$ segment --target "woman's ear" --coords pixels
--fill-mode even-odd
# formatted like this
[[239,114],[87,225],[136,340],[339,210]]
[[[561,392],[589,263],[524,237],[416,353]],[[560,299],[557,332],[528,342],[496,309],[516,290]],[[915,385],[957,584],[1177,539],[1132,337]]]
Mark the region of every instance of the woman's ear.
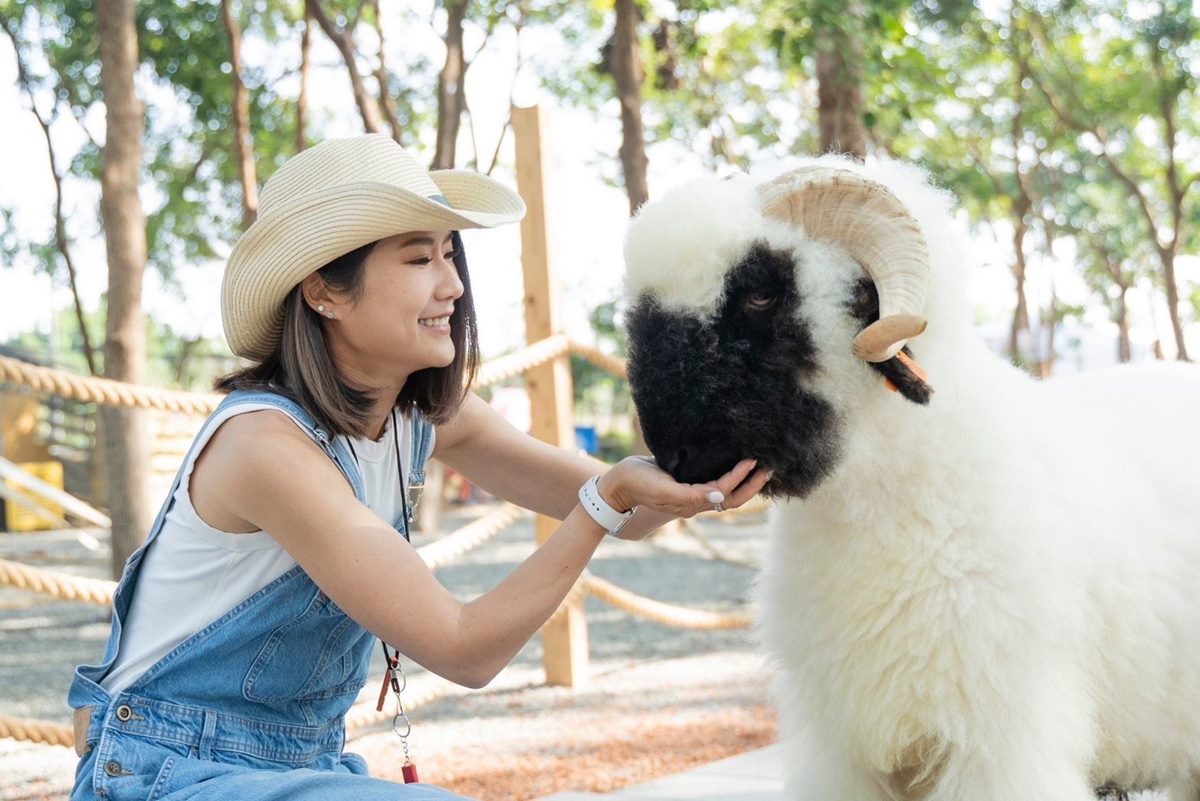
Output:
[[301,291],[305,304],[312,310],[321,316],[331,319],[337,317],[337,303],[329,292],[328,286],[319,273],[314,272],[307,276],[300,284]]

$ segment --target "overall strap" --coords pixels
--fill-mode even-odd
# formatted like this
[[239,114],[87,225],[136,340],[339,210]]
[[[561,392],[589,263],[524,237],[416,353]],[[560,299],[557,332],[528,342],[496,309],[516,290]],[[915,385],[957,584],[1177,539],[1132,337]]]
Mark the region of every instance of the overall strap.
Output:
[[234,406],[253,404],[273,406],[289,414],[311,434],[314,440],[340,469],[361,502],[365,497],[361,475],[344,444],[334,441],[298,403],[271,392],[259,391],[236,391],[228,395],[205,421],[184,458],[169,491],[145,540],[127,560],[114,592],[112,623],[102,662],[97,665],[82,665],[78,667],[68,695],[71,706],[77,708],[91,704],[105,703],[108,695],[98,684],[115,660],[125,619],[128,615],[141,565],[148,550],[161,531],[188,466],[208,431],[225,411]]
[[415,513],[425,486],[426,474],[426,466],[432,450],[434,426],[424,418],[415,405],[410,408],[411,439],[410,468],[406,494],[407,504],[405,523],[406,529],[410,529],[415,519]]
[[300,404],[286,397],[269,392],[253,391],[235,391],[229,395],[221,405],[240,403],[255,403],[272,405],[287,413],[303,426],[327,455],[341,471],[358,499],[365,503],[365,490],[361,474],[346,444],[339,438],[331,436]]

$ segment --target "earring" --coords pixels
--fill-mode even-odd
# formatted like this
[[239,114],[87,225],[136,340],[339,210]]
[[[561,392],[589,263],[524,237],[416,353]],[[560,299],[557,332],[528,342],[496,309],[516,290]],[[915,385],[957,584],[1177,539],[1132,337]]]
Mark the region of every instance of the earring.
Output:
[[334,319],[335,317],[335,313],[331,311],[326,314],[326,316],[330,319]]
[[322,305],[318,305],[317,310],[318,312],[323,313],[325,312],[325,307]]

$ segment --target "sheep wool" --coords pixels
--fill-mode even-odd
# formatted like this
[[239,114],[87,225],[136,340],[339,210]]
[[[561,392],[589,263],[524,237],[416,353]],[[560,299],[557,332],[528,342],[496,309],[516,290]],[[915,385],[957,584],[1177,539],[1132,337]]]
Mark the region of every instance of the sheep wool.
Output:
[[[785,798],[795,801],[1090,801],[1104,783],[1132,790],[1161,787],[1172,801],[1200,801],[1200,486],[1192,453],[1200,436],[1200,367],[1181,364],[1135,365],[1040,383],[988,351],[973,332],[963,283],[969,259],[946,192],[932,187],[915,167],[888,162],[865,166],[825,158],[818,161],[881,185],[916,219],[929,251],[926,330],[885,363],[870,363],[853,355],[850,341],[879,316],[878,289],[844,247],[764,216],[742,182],[678,189],[642,210],[628,233],[630,380],[646,439],[658,462],[679,480],[706,482],[745,456],[774,471],[766,492],[778,498],[757,587],[762,644],[774,664],[786,768]],[[855,236],[873,235],[865,217]]]
[[[625,243],[626,262],[630,267],[625,276],[625,290],[628,295],[637,296],[647,292],[653,293],[664,305],[699,312],[713,308],[723,289],[720,267],[738,261],[748,248],[755,234],[757,217],[754,208],[755,187],[745,175],[736,175],[726,179],[704,179],[672,191],[665,196],[663,205],[647,205],[638,216],[645,224],[629,228]],[[670,254],[671,270],[662,270],[665,254]]]

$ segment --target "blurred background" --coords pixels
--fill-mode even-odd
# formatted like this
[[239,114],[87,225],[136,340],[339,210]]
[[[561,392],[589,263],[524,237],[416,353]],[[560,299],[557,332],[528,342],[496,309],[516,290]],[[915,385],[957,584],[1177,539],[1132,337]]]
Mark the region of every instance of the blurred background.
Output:
[[[550,257],[561,288],[562,324],[570,337],[622,356],[621,240],[628,215],[649,198],[699,173],[773,170],[797,155],[836,151],[861,159],[900,158],[918,162],[960,199],[959,224],[971,239],[971,298],[980,332],[995,350],[1038,376],[1148,359],[1186,359],[1200,349],[1200,229],[1197,5],[1189,0],[1061,2],[829,0],[201,0],[0,0],[0,354],[72,372],[195,391],[236,365],[221,335],[218,296],[223,261],[237,235],[255,219],[258,188],[288,156],[323,138],[373,131],[392,136],[434,167],[482,170],[516,186],[510,108],[537,104],[544,110]],[[525,344],[519,230],[467,232],[484,356],[495,357]],[[613,460],[636,446],[630,400],[622,380],[572,356],[576,418],[583,447]],[[502,385],[486,392],[519,424],[529,411]],[[91,428],[82,424],[75,443],[86,451]]]

